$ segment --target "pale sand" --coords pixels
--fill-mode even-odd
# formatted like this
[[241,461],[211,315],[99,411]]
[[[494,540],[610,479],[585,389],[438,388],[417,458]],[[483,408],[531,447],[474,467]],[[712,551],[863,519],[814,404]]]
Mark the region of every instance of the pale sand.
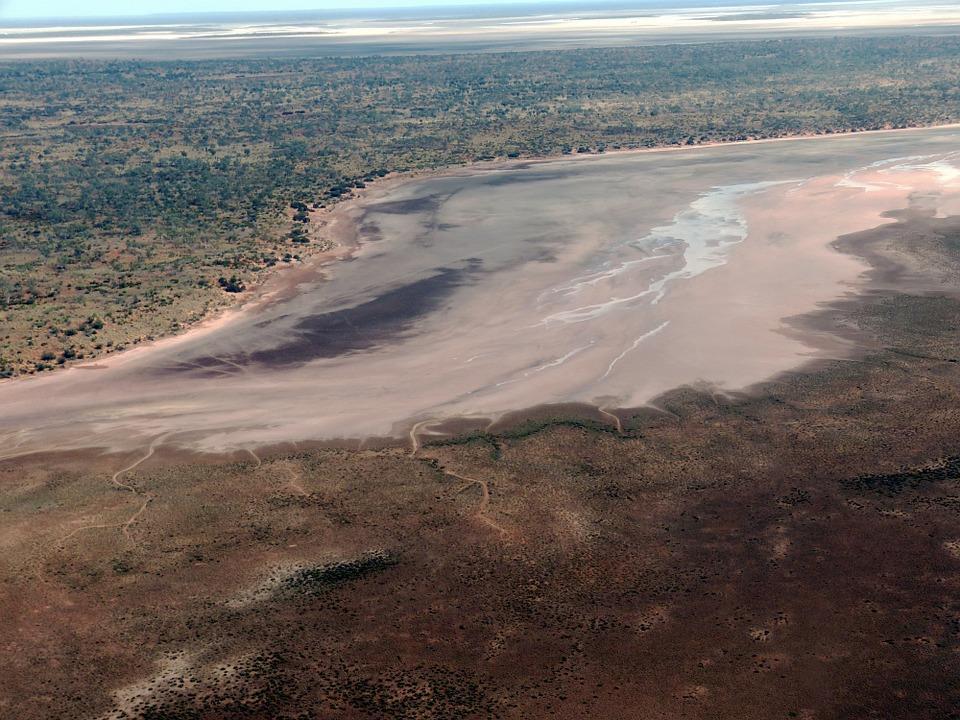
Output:
[[[920,204],[947,215],[960,205],[954,152],[960,145],[960,131],[941,130],[705,149],[673,154],[638,154],[457,170],[381,189],[336,213],[339,232],[350,241],[353,221],[376,230],[379,240],[352,246],[329,268],[280,275],[255,306],[223,317],[197,331],[108,359],[103,370],[66,372],[0,386],[0,455],[97,446],[117,450],[147,446],[159,436],[182,448],[216,452],[296,441],[391,435],[405,438],[416,421],[428,433],[431,423],[462,416],[497,418],[510,411],[552,402],[586,402],[609,408],[640,405],[681,384],[702,383],[721,390],[741,389],[813,358],[850,356],[854,348],[838,337],[790,332],[786,321],[863,288],[865,264],[830,247],[838,236],[889,222],[884,213]],[[453,284],[435,284],[447,272]]]

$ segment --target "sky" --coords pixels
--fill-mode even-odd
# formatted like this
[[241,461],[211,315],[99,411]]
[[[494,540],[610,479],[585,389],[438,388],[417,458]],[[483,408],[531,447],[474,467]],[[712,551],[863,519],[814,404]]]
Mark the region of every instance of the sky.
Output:
[[[164,13],[211,12],[280,11],[371,8],[388,7],[422,7],[444,5],[509,4],[511,0],[0,0],[0,19],[131,16]],[[524,0],[525,5],[539,0]]]

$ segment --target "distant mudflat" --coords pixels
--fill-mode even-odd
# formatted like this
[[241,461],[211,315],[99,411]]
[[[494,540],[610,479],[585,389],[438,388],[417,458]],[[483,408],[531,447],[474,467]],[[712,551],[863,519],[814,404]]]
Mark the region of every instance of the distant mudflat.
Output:
[[643,405],[674,387],[695,383],[721,391],[740,389],[813,359],[847,357],[856,350],[849,341],[828,332],[805,331],[794,319],[864,289],[866,262],[834,248],[836,238],[891,222],[889,213],[913,208],[942,216],[960,214],[960,129],[940,128],[475,167],[402,183],[336,209],[336,228],[357,243],[352,252],[306,278],[280,275],[271,280],[274,296],[206,327],[98,362],[99,369],[68,371],[0,384],[0,457],[63,449],[125,450],[157,442],[201,452],[224,452],[279,443],[398,436],[464,417],[496,419],[509,412],[550,403],[586,403],[605,409]]
[[696,2],[644,2],[639,10],[623,3],[589,0],[504,7],[398,8],[392,9],[151,16],[67,22],[11,21],[0,17],[0,59],[30,59],[67,57],[177,59],[199,59],[233,57],[302,57],[306,56],[505,51],[788,37],[834,37],[838,35],[925,34],[956,31],[960,24],[960,7],[926,0],[834,0],[830,2]]

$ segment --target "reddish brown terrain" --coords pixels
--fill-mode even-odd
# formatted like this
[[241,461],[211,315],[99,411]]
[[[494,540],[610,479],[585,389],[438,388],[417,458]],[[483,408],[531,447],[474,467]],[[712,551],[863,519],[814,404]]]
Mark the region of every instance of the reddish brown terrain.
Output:
[[735,396],[691,387],[665,393],[652,408],[617,413],[621,428],[589,408],[548,408],[467,435],[419,437],[418,448],[288,450],[222,457],[175,455],[166,450],[102,456],[54,454],[9,460],[0,466],[1,632],[5,670],[0,676],[0,716],[22,720],[58,718],[664,718],[951,718],[960,702],[960,221],[917,211],[877,230],[844,237],[838,246],[872,262],[872,291],[794,321],[798,327],[855,336],[871,350],[855,361],[821,361]]

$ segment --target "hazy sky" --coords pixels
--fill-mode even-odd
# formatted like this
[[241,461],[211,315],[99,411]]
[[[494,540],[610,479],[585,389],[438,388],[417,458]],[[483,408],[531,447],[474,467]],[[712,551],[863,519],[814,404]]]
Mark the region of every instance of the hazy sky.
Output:
[[[46,18],[92,16],[122,16],[163,13],[206,12],[278,11],[359,8],[396,7],[480,4],[509,4],[512,0],[85,0],[0,0],[0,18]],[[533,2],[548,0],[524,0],[524,5]]]

